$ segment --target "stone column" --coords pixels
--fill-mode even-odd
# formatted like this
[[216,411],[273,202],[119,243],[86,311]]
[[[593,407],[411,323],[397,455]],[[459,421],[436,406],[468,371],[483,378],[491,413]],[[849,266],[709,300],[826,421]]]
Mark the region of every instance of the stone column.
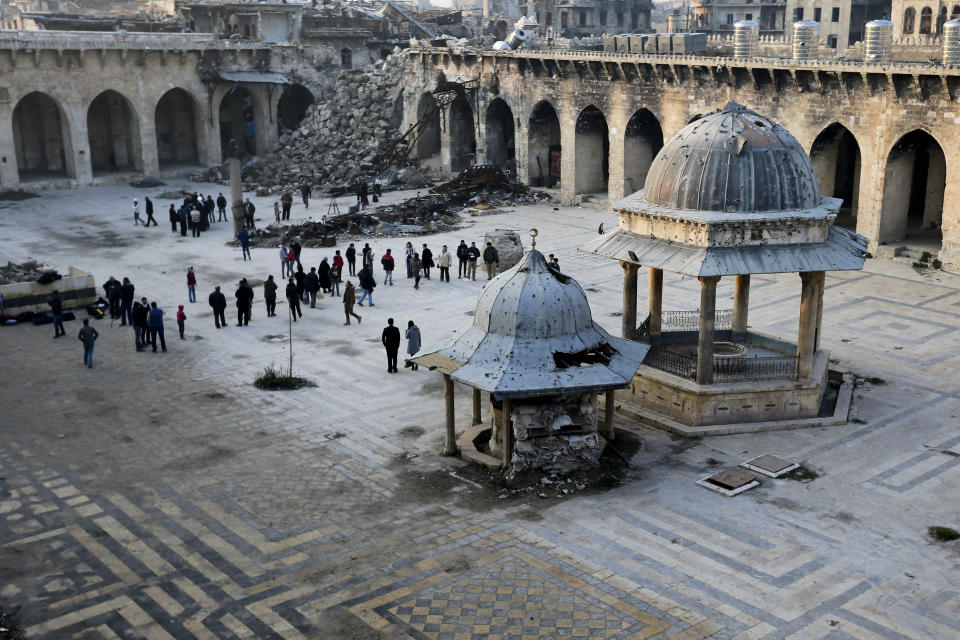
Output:
[[229,154],[230,152],[229,166],[231,197],[231,209],[234,232],[235,236],[243,225],[243,210],[241,169],[239,155],[239,150],[235,141],[231,140]]
[[613,424],[615,409],[615,390],[610,390],[606,391],[605,400],[605,407],[604,424],[605,438],[609,441],[615,440],[615,433]]
[[648,285],[648,307],[650,320],[649,325],[649,330],[651,342],[660,338],[662,331],[662,300],[663,270],[651,267],[649,270]]
[[446,421],[445,441],[443,451],[443,456],[457,456],[458,450],[456,441],[455,424],[454,384],[449,374],[444,374]]
[[155,122],[154,118],[149,116],[140,119],[138,147],[140,151],[140,159],[138,167],[143,175],[149,177],[155,177],[159,175],[159,162],[156,135]]
[[817,294],[817,311],[814,335],[814,353],[820,349],[820,337],[822,324],[823,306],[823,302],[825,287],[825,272],[821,272],[822,276],[819,280]]
[[0,162],[0,184],[5,189],[18,189],[20,185],[19,174],[15,145],[15,138],[13,130],[13,113],[14,105],[9,103],[0,105],[0,126]]
[[815,350],[817,317],[819,304],[819,299],[822,294],[821,284],[825,275],[823,271],[800,273],[802,283],[801,302],[797,350],[797,378],[802,379],[810,378],[812,371],[812,367]]
[[507,467],[511,464],[512,456],[513,442],[512,423],[510,415],[512,410],[512,404],[510,400],[503,400],[502,405],[501,418],[502,424],[501,459],[503,467]]
[[742,340],[746,335],[748,323],[748,317],[749,297],[751,276],[748,274],[743,274],[735,276],[734,292],[734,301],[732,331],[733,338]]
[[481,406],[481,389],[473,389],[472,394],[472,424],[477,425],[482,423]]
[[713,384],[714,344],[714,338],[716,291],[716,287],[721,277],[699,277],[701,285],[700,318],[696,382],[701,385]]
[[625,261],[621,261],[621,265],[624,271],[623,302],[622,303],[623,308],[622,315],[622,336],[627,339],[635,339],[637,324],[637,277],[639,265]]

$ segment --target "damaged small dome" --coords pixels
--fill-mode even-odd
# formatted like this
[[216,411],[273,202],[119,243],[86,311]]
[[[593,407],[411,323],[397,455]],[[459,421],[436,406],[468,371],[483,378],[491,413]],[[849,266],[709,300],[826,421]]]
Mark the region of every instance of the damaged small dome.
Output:
[[643,200],[652,205],[673,209],[738,213],[799,210],[819,206],[821,199],[817,179],[808,155],[791,134],[773,121],[734,102],[729,102],[722,110],[703,116],[688,125],[667,141],[652,163],[645,182]]

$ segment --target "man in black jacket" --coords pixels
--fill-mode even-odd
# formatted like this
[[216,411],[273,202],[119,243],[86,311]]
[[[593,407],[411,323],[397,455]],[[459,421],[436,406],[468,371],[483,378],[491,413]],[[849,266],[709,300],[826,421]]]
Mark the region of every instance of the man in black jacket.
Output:
[[363,268],[360,272],[358,277],[361,290],[363,292],[358,302],[358,306],[363,306],[363,302],[368,296],[370,301],[369,307],[374,306],[373,297],[373,290],[376,286],[376,282],[369,269]]
[[121,284],[111,275],[108,280],[103,286],[104,291],[109,304],[111,319],[118,319],[120,316],[120,292]]
[[225,296],[220,290],[220,286],[216,286],[214,292],[210,294],[208,300],[209,304],[213,310],[216,328],[226,327],[225,310],[227,303]]
[[298,294],[297,285],[292,277],[288,279],[288,283],[285,290],[285,294],[290,308],[290,312],[293,318],[293,321],[296,322],[298,317],[302,317],[302,313],[300,305],[300,299]]
[[132,322],[135,334],[135,343],[138,351],[142,351],[149,342],[147,316],[149,309],[146,298],[142,298],[142,300],[134,303],[132,310]]
[[462,277],[466,275],[467,270],[468,248],[464,240],[461,240],[460,244],[457,248],[456,253],[459,265],[458,274],[458,279],[462,279]]
[[499,259],[497,250],[493,246],[491,242],[487,242],[486,247],[483,252],[483,259],[487,270],[488,280],[492,279],[496,275]]
[[54,338],[58,338],[62,335],[65,335],[65,331],[63,326],[62,309],[62,300],[58,291],[54,290],[48,298],[48,305],[50,306],[55,332]]
[[236,304],[238,311],[238,326],[247,326],[251,317],[252,303],[254,296],[254,291],[249,285],[246,279],[242,279],[236,292],[235,291]]
[[466,278],[472,280],[476,280],[476,273],[477,261],[480,256],[480,250],[476,247],[475,242],[472,242],[470,247],[467,250],[467,256],[468,264]]
[[430,279],[430,270],[434,265],[432,251],[428,248],[426,243],[423,243],[422,250],[420,255],[422,268],[424,272],[424,276],[426,279]]
[[397,373],[397,367],[398,351],[401,341],[401,337],[399,329],[395,327],[393,318],[388,318],[388,326],[383,329],[382,336],[382,341],[387,353],[388,367],[387,371],[390,373]]
[[345,251],[345,256],[348,264],[350,276],[356,276],[356,250],[354,245],[352,242]]
[[133,325],[132,307],[135,293],[135,288],[128,278],[124,277],[119,291],[120,299],[120,310],[121,326],[125,326],[128,322]]
[[216,201],[217,206],[218,210],[218,221],[227,221],[226,210],[227,205],[227,201],[225,196],[220,192]]

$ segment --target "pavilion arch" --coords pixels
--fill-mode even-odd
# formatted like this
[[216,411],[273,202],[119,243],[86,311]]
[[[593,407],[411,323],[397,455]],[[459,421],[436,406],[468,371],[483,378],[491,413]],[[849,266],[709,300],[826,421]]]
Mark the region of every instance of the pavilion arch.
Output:
[[960,4],[957,4],[952,7],[950,15],[951,20],[960,18]]
[[61,106],[47,94],[40,92],[31,92],[20,99],[14,108],[12,121],[16,161],[21,180],[61,176],[66,177],[75,176],[69,122]]
[[181,88],[172,88],[159,99],[155,112],[155,124],[158,160],[161,167],[187,163],[194,164],[198,161],[197,110],[195,101],[189,92]]
[[417,112],[417,120],[423,128],[417,144],[416,156],[420,159],[427,159],[440,153],[440,110],[432,93],[428,92],[422,95],[418,103]]
[[591,105],[584,108],[577,118],[575,130],[575,194],[607,192],[609,175],[609,133],[606,120],[602,112],[595,106]]
[[879,242],[888,242],[906,239],[927,245],[934,250],[939,250],[946,177],[946,158],[942,147],[928,132],[918,129],[907,133],[894,144],[887,158],[884,174],[884,186],[880,225]]
[[99,94],[90,104],[87,111],[87,125],[91,167],[94,175],[101,173],[142,171],[142,162],[139,133],[139,125],[135,109],[126,97],[114,90],[108,90]]
[[540,101],[533,107],[528,123],[528,173],[530,185],[552,187],[559,184],[561,177],[561,161],[562,155],[560,122],[556,109],[547,101]]
[[455,173],[474,164],[476,156],[476,138],[474,128],[474,114],[469,102],[464,98],[458,97],[450,104],[449,113],[449,143],[451,170]]
[[277,104],[277,117],[278,133],[282,134],[285,130],[293,130],[299,127],[308,109],[315,101],[314,95],[305,87],[299,84],[291,84],[285,88]]
[[663,133],[659,122],[655,115],[647,109],[642,108],[635,112],[628,122],[624,135],[624,171],[625,193],[633,193],[643,188],[647,173],[653,160],[663,145]]
[[821,193],[830,197],[842,198],[841,213],[856,216],[858,211],[859,189],[861,170],[861,155],[859,145],[854,135],[845,127],[838,123],[833,123],[822,130],[813,143],[809,153],[813,167],[816,173]]
[[915,29],[916,13],[915,9],[912,7],[908,7],[904,12],[902,27],[902,31],[903,35],[912,35]]
[[516,176],[515,131],[515,123],[513,113],[508,104],[501,97],[490,102],[486,111],[485,124],[485,137],[487,148],[487,162],[509,171],[512,176]]
[[236,141],[242,156],[252,156],[258,154],[257,143],[257,128],[262,125],[258,120],[256,99],[251,91],[241,85],[235,85],[222,97],[219,108],[219,124],[222,155],[224,159],[229,157],[231,140]]
[[941,6],[937,17],[936,28],[935,33],[939,34],[942,33],[942,28],[947,19],[947,6]]
[[933,10],[929,7],[925,7],[921,10],[919,30],[918,33],[922,35],[931,34],[932,30],[933,16]]

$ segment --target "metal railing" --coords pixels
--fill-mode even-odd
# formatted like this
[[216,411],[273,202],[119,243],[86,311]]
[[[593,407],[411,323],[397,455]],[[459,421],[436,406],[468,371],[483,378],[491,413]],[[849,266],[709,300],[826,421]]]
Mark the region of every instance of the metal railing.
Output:
[[[694,311],[666,311],[662,313],[661,327],[663,331],[699,331],[700,327],[700,310]],[[725,309],[723,310],[716,310],[715,315],[714,331],[731,330],[732,326],[733,313],[732,309]]]
[[[745,382],[774,380],[790,380],[796,377],[797,356],[781,356],[733,357],[715,356],[713,364],[713,383]],[[653,346],[642,363],[646,366],[687,379],[694,380],[696,376],[697,364],[697,355],[682,353],[658,346]]]

